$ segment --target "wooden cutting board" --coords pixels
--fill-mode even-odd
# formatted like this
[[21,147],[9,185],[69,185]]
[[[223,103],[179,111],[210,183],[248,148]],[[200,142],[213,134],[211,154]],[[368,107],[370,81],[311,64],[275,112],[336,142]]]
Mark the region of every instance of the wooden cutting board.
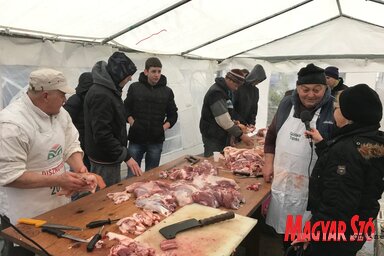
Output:
[[[197,255],[202,256],[206,255],[213,256],[229,256],[237,247],[256,224],[258,220],[235,214],[235,218],[206,226],[200,228],[196,228],[177,234],[176,239],[178,246],[176,250],[178,256],[184,256]],[[225,211],[218,209],[197,204],[190,204],[181,208],[161,222],[152,227],[139,236],[134,239],[145,243],[156,250],[157,255],[164,253],[160,248],[160,242],[166,239],[158,232],[160,228],[173,224],[177,222],[192,218],[201,219],[224,213]]]

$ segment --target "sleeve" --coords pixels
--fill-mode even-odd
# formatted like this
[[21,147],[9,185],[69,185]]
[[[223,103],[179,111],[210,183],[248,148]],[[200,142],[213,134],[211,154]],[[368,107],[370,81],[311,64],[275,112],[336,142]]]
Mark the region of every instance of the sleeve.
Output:
[[98,146],[105,152],[108,152],[109,155],[115,159],[123,161],[127,155],[127,151],[125,146],[121,145],[121,142],[114,136],[113,131],[112,124],[114,121],[115,116],[112,114],[114,113],[113,104],[111,99],[102,94],[94,94],[90,100],[89,105],[89,114],[92,118],[91,119],[91,126],[93,139]]
[[0,126],[1,133],[0,134],[0,185],[3,186],[12,182],[21,176],[26,170],[26,165],[29,147],[29,140],[27,135],[17,126],[13,124],[7,123],[2,123]]
[[264,153],[268,153],[275,154],[275,151],[277,134],[276,119],[277,121],[276,113],[271,123],[268,127],[268,128],[265,140],[264,149]]
[[124,101],[125,115],[126,115],[125,118],[127,122],[129,116],[132,116],[132,112],[134,99],[133,95],[134,93],[133,86],[131,85],[128,90],[127,93],[127,95]]
[[177,121],[178,117],[178,112],[177,114],[178,109],[175,102],[174,97],[173,91],[170,88],[170,96],[167,104],[166,113],[166,118],[165,122],[169,122],[170,123],[170,127],[173,127],[174,125]]
[[[358,210],[364,189],[368,189],[364,185],[364,165],[353,156],[348,149],[346,149],[347,153],[340,155],[336,152],[328,152],[332,156],[332,160],[328,161],[324,169],[325,171],[322,182],[321,199],[318,210],[313,216],[313,220],[343,220],[350,219],[352,213]],[[345,168],[344,173],[339,170],[341,167]],[[335,161],[336,157],[338,159],[336,164]]]
[[212,113],[214,117],[216,122],[219,126],[230,134],[236,137],[240,137],[242,134],[241,128],[234,124],[234,123],[231,119],[227,106],[225,99],[221,98],[221,99],[212,100],[213,103],[209,106]]
[[66,161],[72,154],[76,152],[80,152],[83,153],[83,151],[80,146],[79,138],[79,134],[78,131],[72,122],[71,118],[67,112],[63,111],[63,113],[59,113],[62,115],[61,120],[63,126],[64,124],[65,138],[65,147],[64,151],[63,160]]
[[247,123],[250,124],[255,125],[255,121],[258,111],[259,92],[258,88],[255,87],[255,97],[253,102],[252,100],[252,106],[251,111],[249,116],[249,120],[247,120]]
[[77,122],[79,111],[83,108],[82,103],[82,102],[77,94],[73,95],[66,101],[66,102],[63,107],[69,114],[74,124]]

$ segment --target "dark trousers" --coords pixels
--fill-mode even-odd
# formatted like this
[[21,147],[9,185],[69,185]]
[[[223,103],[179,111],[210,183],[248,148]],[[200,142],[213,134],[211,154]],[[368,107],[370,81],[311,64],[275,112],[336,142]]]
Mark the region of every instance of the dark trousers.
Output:
[[202,138],[204,146],[204,157],[209,157],[213,155],[213,152],[221,152],[228,144],[229,140],[226,138],[222,141],[215,140],[203,136]]
[[[145,171],[146,171],[150,170],[159,166],[162,151],[163,147],[163,143],[153,144],[141,144],[129,143],[128,151],[132,157],[138,164],[140,166],[145,153]],[[128,178],[133,176],[133,174],[129,167],[127,177]]]

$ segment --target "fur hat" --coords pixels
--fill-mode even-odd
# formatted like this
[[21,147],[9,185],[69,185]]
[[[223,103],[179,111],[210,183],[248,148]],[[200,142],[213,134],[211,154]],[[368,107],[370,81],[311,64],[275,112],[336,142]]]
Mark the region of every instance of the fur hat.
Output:
[[341,92],[339,99],[339,103],[341,112],[344,117],[356,123],[366,124],[371,125],[380,123],[382,116],[382,105],[378,93],[365,84],[359,84],[352,87],[350,87]]
[[137,70],[136,66],[135,65],[130,58],[129,58],[122,52],[114,52],[110,57],[108,60],[107,69],[107,70],[111,76],[115,84],[117,84],[117,85],[127,77],[133,75]]
[[324,71],[325,70],[321,68],[316,66],[312,63],[310,64],[309,64],[305,67],[300,69],[298,73],[298,76],[297,85],[308,84],[321,84],[326,85],[326,81]]
[[333,66],[328,66],[330,67],[325,68],[324,72],[326,76],[327,76],[331,77],[335,79],[339,79],[339,72],[338,68]]
[[243,72],[239,69],[233,69],[226,74],[226,78],[227,78],[233,81],[238,84],[243,84],[245,80]]

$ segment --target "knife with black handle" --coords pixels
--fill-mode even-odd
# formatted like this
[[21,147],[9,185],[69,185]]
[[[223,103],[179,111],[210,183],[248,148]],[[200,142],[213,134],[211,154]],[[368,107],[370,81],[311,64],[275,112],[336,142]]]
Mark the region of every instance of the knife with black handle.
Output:
[[102,231],[104,227],[105,226],[102,226],[97,234],[95,234],[91,240],[87,245],[87,252],[89,252],[93,251],[94,248],[96,244],[102,237]]
[[63,231],[59,229],[49,228],[42,228],[41,230],[42,232],[46,232],[57,236],[59,238],[65,238],[70,239],[75,241],[87,243],[88,241],[84,239],[74,236],[67,234]]

